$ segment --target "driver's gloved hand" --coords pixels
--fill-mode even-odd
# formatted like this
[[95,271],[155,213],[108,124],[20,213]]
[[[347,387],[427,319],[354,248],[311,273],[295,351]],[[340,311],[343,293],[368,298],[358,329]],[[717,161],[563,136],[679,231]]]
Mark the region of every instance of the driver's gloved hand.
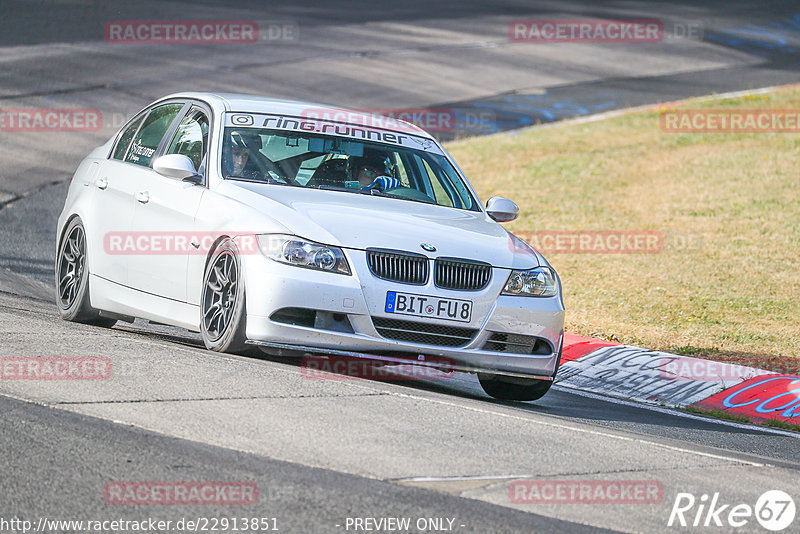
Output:
[[384,190],[400,187],[401,183],[399,179],[383,175],[384,176],[378,176],[373,182],[366,186],[361,189],[368,190],[377,189],[380,191],[386,191]]

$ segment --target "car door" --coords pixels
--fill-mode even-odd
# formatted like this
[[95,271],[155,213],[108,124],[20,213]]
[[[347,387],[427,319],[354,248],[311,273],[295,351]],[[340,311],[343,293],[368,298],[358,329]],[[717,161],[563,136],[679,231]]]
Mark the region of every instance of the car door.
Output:
[[186,105],[185,101],[172,101],[154,106],[144,114],[134,134],[127,140],[127,129],[100,174],[101,184],[96,187],[103,189],[94,202],[102,216],[100,220],[105,221],[104,233],[102,237],[103,267],[98,275],[123,285],[130,286],[130,267],[139,256],[149,254],[142,246],[142,241],[132,226],[137,196],[143,180],[152,172],[151,166],[153,158],[160,146],[167,132]]
[[130,229],[134,208],[133,194],[135,185],[124,161],[127,150],[148,113],[146,110],[127,124],[119,136],[107,160],[97,163],[83,185],[94,190],[91,204],[87,215],[86,228],[90,254],[90,270],[92,274],[123,285],[127,283],[127,266],[123,248],[123,241]]
[[91,268],[93,274],[122,285],[128,285],[130,259],[141,253],[135,236],[130,234],[135,205],[136,192],[140,189],[139,182],[148,171],[153,157],[166,133],[186,104],[185,101],[171,101],[156,105],[143,112],[124,128],[107,160],[102,163],[92,186],[96,188],[92,204],[92,218],[94,222],[89,232],[93,261]]
[[[201,237],[195,230],[194,221],[202,196],[206,192],[205,179],[199,184],[163,176],[151,170],[140,182],[132,226],[134,231],[151,237],[152,254],[133,257],[129,263],[129,282],[131,287],[159,296],[182,302],[187,302],[186,278],[189,254],[201,254],[198,241]],[[188,156],[201,175],[205,174],[204,161],[208,152],[210,112],[197,104],[186,108],[178,124],[167,133],[167,141],[157,155],[180,154]]]

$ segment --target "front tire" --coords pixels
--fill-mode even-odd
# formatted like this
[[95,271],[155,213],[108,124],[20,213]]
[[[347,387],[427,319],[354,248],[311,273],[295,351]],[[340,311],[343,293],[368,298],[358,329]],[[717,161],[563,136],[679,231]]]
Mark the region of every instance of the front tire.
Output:
[[87,257],[86,233],[80,218],[75,217],[71,220],[66,229],[59,248],[55,268],[55,279],[57,292],[56,301],[61,318],[68,321],[90,324],[97,326],[110,327],[115,324],[117,320],[99,316],[99,311],[91,307],[89,291],[89,275]]
[[560,349],[556,361],[556,369],[552,376],[552,380],[527,379],[513,378],[504,379],[494,375],[484,374],[478,373],[479,382],[486,394],[499,400],[518,401],[534,401],[543,397],[549,390],[554,382],[559,368],[562,355],[562,351]]
[[509,380],[498,378],[492,375],[484,374],[478,374],[479,381],[485,393],[492,397],[500,400],[515,401],[532,401],[540,399],[548,392],[552,384],[550,380],[522,379],[513,382]]
[[244,285],[241,276],[241,265],[237,248],[231,239],[225,238],[216,248],[206,266],[201,304],[201,332],[205,346],[209,350],[228,353],[243,353],[246,349],[246,313]]

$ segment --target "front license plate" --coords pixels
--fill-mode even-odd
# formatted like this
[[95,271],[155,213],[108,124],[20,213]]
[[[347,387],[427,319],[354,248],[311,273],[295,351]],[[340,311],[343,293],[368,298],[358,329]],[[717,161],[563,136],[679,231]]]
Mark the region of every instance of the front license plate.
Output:
[[467,300],[444,298],[415,294],[402,293],[389,290],[386,295],[385,310],[388,313],[440,319],[463,322],[471,322],[472,302]]

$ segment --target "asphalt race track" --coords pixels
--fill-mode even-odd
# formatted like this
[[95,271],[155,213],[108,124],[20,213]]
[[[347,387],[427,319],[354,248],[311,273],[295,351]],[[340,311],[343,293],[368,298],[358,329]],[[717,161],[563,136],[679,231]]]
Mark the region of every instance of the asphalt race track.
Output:
[[[110,359],[113,371],[108,380],[70,382],[0,380],[0,446],[3,450],[0,483],[0,532],[23,531],[3,523],[12,519],[125,520],[244,517],[274,518],[280,532],[356,532],[354,518],[411,517],[412,532],[578,532],[589,531],[664,532],[678,493],[718,496],[720,504],[754,504],[768,489],[797,490],[800,439],[787,432],[707,419],[681,412],[599,398],[557,386],[537,403],[501,403],[484,396],[474,376],[393,382],[307,379],[295,362],[270,357],[221,355],[204,350],[197,335],[140,321],[107,329],[61,322],[53,303],[54,228],[70,176],[83,156],[114,133],[129,116],[160,95],[186,90],[238,91],[372,109],[453,109],[459,127],[441,132],[443,138],[494,132],[625,107],[800,81],[800,8],[792,2],[660,2],[403,1],[395,3],[295,2],[35,2],[6,0],[0,4],[0,108],[92,108],[103,113],[101,129],[89,132],[0,132],[0,356],[96,356]],[[659,18],[667,28],[702,27],[702,36],[648,44],[526,44],[509,42],[508,25],[514,18]],[[103,26],[108,20],[254,20],[298,29],[294,39],[227,45],[126,45],[103,42]],[[106,504],[103,487],[114,481],[246,481],[258,484],[259,501],[248,505],[131,506]],[[657,502],[625,504],[534,504],[513,502],[508,482],[521,478],[579,481],[651,481],[663,488]],[[737,532],[764,532],[755,517]]]

